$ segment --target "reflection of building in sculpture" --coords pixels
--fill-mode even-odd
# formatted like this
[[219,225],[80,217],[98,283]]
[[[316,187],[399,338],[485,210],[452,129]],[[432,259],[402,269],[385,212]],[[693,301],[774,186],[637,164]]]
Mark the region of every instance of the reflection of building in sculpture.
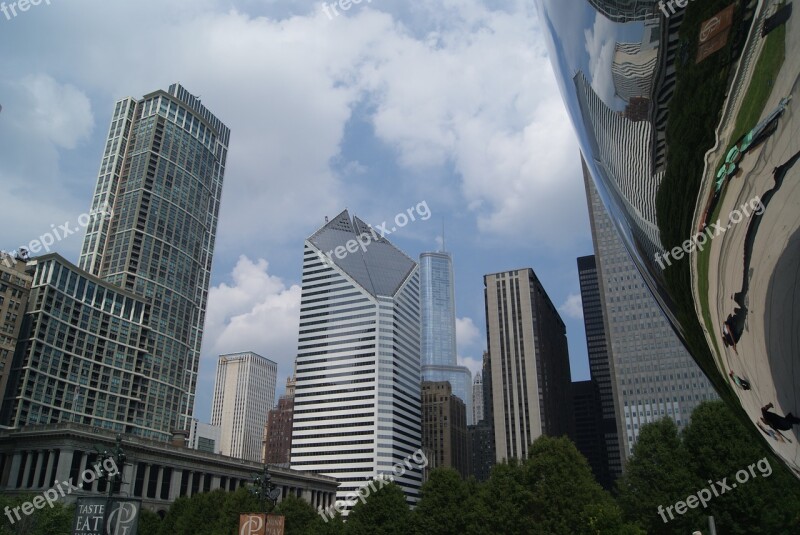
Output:
[[641,43],[616,43],[614,57],[611,69],[615,91],[618,96],[627,102],[636,97],[649,97],[652,91],[652,87],[657,58],[657,47],[650,46],[645,49]]
[[597,169],[604,174],[604,182],[615,189],[611,192],[618,199],[620,205],[635,224],[633,229],[641,247],[651,256],[662,250],[656,216],[656,192],[663,174],[651,175],[651,135],[652,125],[647,121],[634,122],[608,107],[594,90],[582,72],[578,72],[574,78],[581,113],[596,162]]
[[620,23],[637,21],[658,18],[657,0],[588,0],[589,4],[606,17],[614,22],[620,22]]
[[457,365],[456,338],[456,324],[453,268],[451,255],[446,252],[432,252],[420,254],[420,260],[421,360],[422,380],[427,381],[446,381],[450,383],[454,395],[458,396],[466,405],[468,425],[473,424],[473,408],[472,379],[470,369]]
[[601,200],[584,164],[584,178],[587,194],[603,311],[607,324],[608,354],[612,356],[611,368],[616,387],[617,407],[620,411],[623,452],[628,457],[643,424],[669,416],[681,429],[687,424],[692,411],[703,401],[718,398],[708,380],[683,346],[646,286],[623,244]]

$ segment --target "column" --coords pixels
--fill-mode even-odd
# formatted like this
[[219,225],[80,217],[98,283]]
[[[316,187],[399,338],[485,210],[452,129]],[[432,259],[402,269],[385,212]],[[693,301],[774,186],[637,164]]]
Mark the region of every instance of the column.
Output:
[[217,489],[221,487],[220,483],[221,479],[220,476],[216,475],[212,475],[211,478],[211,483],[210,490],[212,491]]
[[190,471],[189,474],[186,492],[186,497],[191,497],[192,495],[192,489],[194,476],[194,472]]
[[169,501],[172,502],[178,498],[180,493],[180,487],[183,471],[184,470],[174,467],[172,473],[170,487],[169,497]]
[[6,483],[6,487],[12,489],[16,488],[17,481],[21,467],[22,457],[22,452],[15,452],[13,455],[10,466],[10,470],[8,475],[8,479]]
[[57,450],[49,450],[48,455],[47,467],[45,474],[45,487],[50,487],[53,476],[53,472],[56,468],[56,464]]
[[43,466],[45,451],[36,451],[36,462],[34,472],[34,476],[31,488],[39,488],[39,479],[41,476]]
[[[69,478],[70,469],[76,452],[71,449],[61,449],[56,470],[56,480],[60,482],[65,481]],[[81,453],[77,451],[77,455],[81,456]]]
[[201,473],[199,474],[198,493],[203,493],[204,489],[204,486],[206,475],[205,473]]
[[161,500],[160,499],[162,487],[162,483],[164,468],[163,466],[158,466],[156,491],[154,498]]
[[33,462],[32,456],[32,452],[26,452],[25,455],[23,477],[20,488],[27,488],[27,484]]
[[149,463],[145,465],[144,478],[143,482],[142,493],[143,498],[149,498],[149,482],[151,465]]
[[134,488],[135,481],[134,480],[134,464],[130,463],[126,463],[122,469],[122,482],[120,486],[120,494],[124,496],[128,496],[132,495]]

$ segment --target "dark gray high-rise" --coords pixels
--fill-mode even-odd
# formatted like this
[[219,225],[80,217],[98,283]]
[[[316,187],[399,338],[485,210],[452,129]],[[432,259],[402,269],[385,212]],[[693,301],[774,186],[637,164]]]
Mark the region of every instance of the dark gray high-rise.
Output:
[[599,398],[599,408],[602,423],[601,429],[605,459],[601,471],[595,474],[599,482],[606,488],[610,488],[613,482],[622,472],[621,451],[619,436],[619,425],[618,410],[615,404],[615,391],[616,387],[613,377],[613,360],[609,353],[606,332],[606,321],[604,316],[595,257],[591,255],[577,258],[585,330],[591,379],[597,386]]

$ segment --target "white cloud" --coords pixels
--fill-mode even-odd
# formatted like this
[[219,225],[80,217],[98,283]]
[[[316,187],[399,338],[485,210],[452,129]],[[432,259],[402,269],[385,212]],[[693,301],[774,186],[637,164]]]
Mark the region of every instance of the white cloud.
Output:
[[569,294],[564,303],[558,307],[559,312],[573,319],[583,319],[583,315],[582,302],[580,294]]
[[460,350],[470,348],[477,342],[481,342],[482,340],[481,333],[471,318],[467,317],[462,318],[456,318],[456,332],[457,348]]
[[74,149],[80,141],[87,139],[93,130],[94,120],[89,99],[82,91],[70,84],[60,84],[49,75],[41,74],[25,76],[20,82],[21,87],[30,97],[24,120],[32,131],[34,130],[57,146],[67,149]]
[[[208,303],[199,383],[213,385],[217,358],[219,354],[243,351],[253,351],[278,363],[279,367],[278,391],[280,391],[282,378],[291,373],[296,355],[301,291],[298,285],[287,286],[281,279],[268,273],[269,263],[261,258],[255,262],[242,255],[231,273],[231,284],[224,282],[210,289]],[[206,406],[197,408],[205,411]]]

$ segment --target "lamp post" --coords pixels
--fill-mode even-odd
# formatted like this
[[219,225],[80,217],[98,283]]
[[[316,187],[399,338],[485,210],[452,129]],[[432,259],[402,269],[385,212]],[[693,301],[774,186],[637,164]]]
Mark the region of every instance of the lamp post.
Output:
[[277,502],[278,497],[281,493],[277,486],[271,482],[271,476],[269,473],[267,464],[265,464],[262,474],[254,475],[253,482],[253,487],[249,490],[262,502],[262,507],[265,513],[267,512],[267,501],[272,502],[272,508],[274,508]]

